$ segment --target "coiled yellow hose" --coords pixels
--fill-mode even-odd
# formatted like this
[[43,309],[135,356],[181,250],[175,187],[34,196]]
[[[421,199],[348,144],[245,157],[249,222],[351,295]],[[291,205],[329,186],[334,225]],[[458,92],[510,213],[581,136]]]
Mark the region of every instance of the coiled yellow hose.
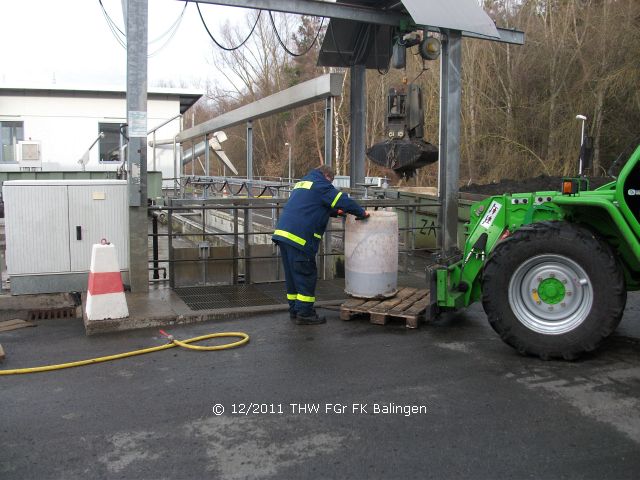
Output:
[[[202,351],[213,351],[233,348],[241,346],[249,342],[249,335],[243,332],[225,332],[209,334],[180,341],[175,339],[161,329],[160,333],[167,337],[171,342],[167,344],[108,356],[60,364],[37,367],[7,370],[0,370],[0,375],[11,375],[43,372],[63,369],[99,363],[154,352],[171,348],[178,346],[186,349]],[[241,339],[227,344],[211,346],[205,346],[189,345],[192,343],[214,338],[220,338],[223,337],[236,337]]]

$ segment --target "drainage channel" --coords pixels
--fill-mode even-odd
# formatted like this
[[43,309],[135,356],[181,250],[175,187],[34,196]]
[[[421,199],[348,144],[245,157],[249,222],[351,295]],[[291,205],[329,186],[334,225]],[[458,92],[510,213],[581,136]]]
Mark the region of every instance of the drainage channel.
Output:
[[[228,308],[239,308],[257,306],[278,305],[287,304],[286,291],[284,282],[239,285],[197,286],[176,288],[175,293],[193,310],[202,310]],[[345,300],[344,286],[343,279],[338,280],[319,280],[316,290],[316,297],[318,301]]]

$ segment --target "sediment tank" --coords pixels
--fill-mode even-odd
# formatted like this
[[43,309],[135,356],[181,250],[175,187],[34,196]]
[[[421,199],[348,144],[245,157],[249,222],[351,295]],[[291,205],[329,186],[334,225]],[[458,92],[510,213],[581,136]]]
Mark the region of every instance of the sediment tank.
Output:
[[398,218],[395,212],[381,210],[379,211],[370,211],[370,219],[358,222],[353,216],[347,216],[345,238],[345,290],[349,295],[362,298],[385,298],[393,296],[397,290],[398,254]]

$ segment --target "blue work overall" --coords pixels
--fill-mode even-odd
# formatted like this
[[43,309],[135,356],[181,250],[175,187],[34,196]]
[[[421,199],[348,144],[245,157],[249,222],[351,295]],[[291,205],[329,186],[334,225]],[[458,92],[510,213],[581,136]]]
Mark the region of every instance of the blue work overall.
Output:
[[321,171],[313,169],[295,185],[281,215],[273,235],[272,240],[279,245],[283,263],[290,312],[303,316],[315,316],[313,306],[315,299],[315,289],[317,281],[317,269],[315,258],[330,215],[338,209],[359,217],[365,215],[365,210],[347,195],[337,190]]

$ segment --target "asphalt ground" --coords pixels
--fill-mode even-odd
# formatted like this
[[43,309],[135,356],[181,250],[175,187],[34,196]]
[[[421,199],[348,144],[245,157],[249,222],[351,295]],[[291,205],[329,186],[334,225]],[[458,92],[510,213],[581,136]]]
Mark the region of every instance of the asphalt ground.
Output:
[[[174,349],[118,361],[47,373],[0,377],[0,479],[172,479],[331,478],[614,479],[640,479],[640,295],[633,294],[618,332],[597,352],[575,362],[545,361],[520,356],[492,332],[479,305],[409,331],[399,323],[376,327],[365,320],[339,321],[337,312],[329,312],[326,326],[295,326],[281,313],[178,327],[170,330],[180,339],[212,332],[241,330],[251,334],[251,343],[239,349],[202,353]],[[0,367],[5,369],[64,362],[122,352],[164,343],[155,329],[86,337],[80,320],[44,320],[39,326],[0,334],[8,358]],[[217,404],[225,408],[221,416],[212,413]],[[390,404],[397,407],[391,414],[381,408]]]

